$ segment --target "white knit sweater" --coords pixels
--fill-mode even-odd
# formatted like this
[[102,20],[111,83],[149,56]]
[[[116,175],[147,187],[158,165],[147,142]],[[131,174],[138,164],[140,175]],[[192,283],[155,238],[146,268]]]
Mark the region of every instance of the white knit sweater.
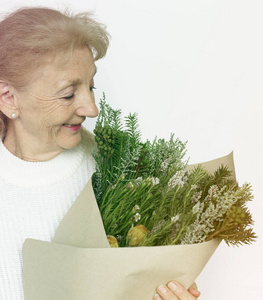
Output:
[[83,130],[83,138],[81,144],[75,148],[70,150],[66,150],[51,160],[44,162],[27,162],[20,159],[10,153],[0,140],[0,300],[20,300],[24,299],[22,281],[22,247],[23,243],[26,238],[32,238],[47,241],[51,241],[60,222],[91,176],[95,169],[95,164],[90,150],[96,145],[91,134]]

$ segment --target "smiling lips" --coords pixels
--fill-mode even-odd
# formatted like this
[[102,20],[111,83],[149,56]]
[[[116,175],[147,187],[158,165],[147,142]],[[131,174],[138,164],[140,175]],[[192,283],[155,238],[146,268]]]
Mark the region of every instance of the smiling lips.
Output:
[[81,123],[77,124],[63,124],[62,126],[70,130],[75,131],[79,130],[81,127]]

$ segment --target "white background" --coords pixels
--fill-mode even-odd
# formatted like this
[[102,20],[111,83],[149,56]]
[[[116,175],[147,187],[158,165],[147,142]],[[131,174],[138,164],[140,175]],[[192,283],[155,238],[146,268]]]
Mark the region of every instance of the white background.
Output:
[[[234,151],[237,178],[241,184],[248,180],[253,186],[255,200],[249,204],[255,220],[255,231],[259,237],[255,245],[229,249],[225,244],[221,244],[196,282],[202,294],[200,299],[205,300],[262,299],[263,277],[263,265],[262,261],[263,245],[262,237],[263,229],[263,182],[262,178],[263,158],[263,120],[262,116],[263,80],[263,0],[134,0],[84,0],[68,1],[13,0],[9,1],[0,0],[2,12],[10,11],[21,6],[32,5],[43,5],[55,8],[64,9],[67,5],[74,13],[93,9],[98,19],[107,25],[112,37],[111,44],[107,57],[97,63],[98,71],[96,78],[96,94],[98,101],[104,90],[108,101],[115,108],[121,108],[125,114],[129,112],[138,112],[143,138],[153,139],[155,136],[169,138],[171,131],[183,141],[188,141],[188,155],[192,164],[223,156]],[[94,121],[86,120],[86,127],[93,129]]]

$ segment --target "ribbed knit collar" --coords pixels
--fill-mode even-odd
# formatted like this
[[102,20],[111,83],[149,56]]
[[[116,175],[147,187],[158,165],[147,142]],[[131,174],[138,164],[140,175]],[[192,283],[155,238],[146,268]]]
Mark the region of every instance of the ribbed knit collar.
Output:
[[0,138],[0,178],[2,178],[6,181],[12,183],[17,186],[22,186],[27,188],[31,188],[40,187],[51,185],[66,179],[73,175],[76,170],[81,164],[84,158],[84,153],[83,148],[81,144],[76,147],[72,149],[66,150],[62,152],[58,155],[52,159],[44,162],[31,162],[25,161],[17,157],[10,152],[4,145]]

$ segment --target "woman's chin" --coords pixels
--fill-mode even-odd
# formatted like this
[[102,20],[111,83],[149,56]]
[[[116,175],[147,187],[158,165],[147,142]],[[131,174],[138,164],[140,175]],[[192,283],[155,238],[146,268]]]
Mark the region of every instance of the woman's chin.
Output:
[[80,133],[71,136],[65,137],[58,142],[59,146],[63,149],[71,149],[79,145],[82,139],[81,133],[79,132]]

